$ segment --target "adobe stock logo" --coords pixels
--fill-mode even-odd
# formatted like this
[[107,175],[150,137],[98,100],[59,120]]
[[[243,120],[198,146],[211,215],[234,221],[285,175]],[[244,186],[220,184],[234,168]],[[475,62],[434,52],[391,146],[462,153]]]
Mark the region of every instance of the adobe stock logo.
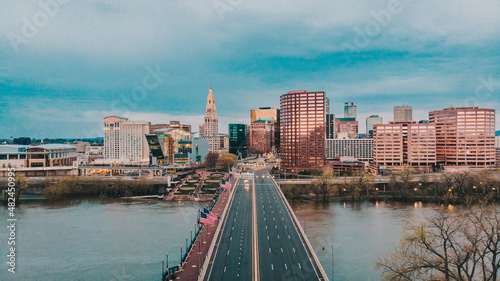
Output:
[[351,61],[351,56],[352,52],[358,52],[367,47],[372,41],[376,37],[381,34],[382,30],[388,26],[392,22],[393,16],[399,14],[403,9],[403,8],[399,0],[389,0],[387,4],[387,8],[379,11],[371,11],[371,17],[374,19],[369,21],[361,28],[359,26],[353,27],[356,34],[352,42],[343,42],[340,46],[348,63],[352,62]]
[[61,5],[64,5],[70,2],[72,0],[41,0],[37,2],[40,9],[33,15],[31,19],[24,17],[21,18],[23,24],[19,33],[14,32],[10,31],[7,35],[13,49],[17,54],[19,51],[19,46],[22,44],[26,44],[38,34],[39,30],[45,27],[49,23],[50,19],[55,17],[58,13]]

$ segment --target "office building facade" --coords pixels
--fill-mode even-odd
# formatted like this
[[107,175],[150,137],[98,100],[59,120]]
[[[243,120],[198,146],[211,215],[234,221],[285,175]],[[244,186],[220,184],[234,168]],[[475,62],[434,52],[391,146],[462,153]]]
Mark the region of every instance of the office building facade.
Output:
[[247,156],[248,143],[247,134],[247,124],[229,124],[229,153],[235,154],[235,155],[239,156],[240,152],[242,158],[246,158]]
[[358,137],[358,121],[357,121],[353,118],[336,118],[335,120],[336,138],[340,138],[344,139],[348,138],[353,139]]
[[328,160],[338,160],[345,157],[352,158],[358,161],[367,162],[373,160],[373,139],[327,139],[326,141],[327,151],[326,155]]
[[456,166],[485,167],[494,165],[495,161],[495,109],[483,109],[476,107],[452,107],[441,110],[429,112],[429,123],[436,125],[436,134],[437,138],[436,145],[437,161],[446,166]]
[[318,170],[325,166],[325,92],[311,92],[305,91],[293,91],[283,95],[280,98],[281,145],[281,169],[285,171],[295,173],[304,170]]
[[139,164],[149,162],[149,149],[145,135],[149,133],[149,123],[145,121],[131,121],[126,118],[114,116],[111,116],[104,118],[104,159],[123,160],[120,162],[135,163]]
[[273,118],[262,118],[252,122],[248,130],[248,139],[249,145],[247,146],[260,154],[267,153],[275,153],[275,124]]
[[150,134],[154,134],[156,130],[164,129],[179,128],[184,130],[188,132],[191,132],[191,125],[181,124],[180,121],[170,121],[170,123],[168,124],[154,124],[149,126],[150,131],[149,132]]
[[336,137],[336,128],[335,115],[333,114],[326,114],[325,119],[326,138],[327,139],[335,139]]
[[412,107],[410,106],[395,106],[394,109],[394,122],[400,122],[413,121],[412,114]]
[[[256,121],[260,119],[265,119],[272,118],[274,121],[274,130],[275,128],[274,137],[274,143],[275,151],[278,152],[280,151],[280,110],[269,107],[262,107],[256,110],[251,110],[250,115],[250,120],[251,124]],[[249,136],[249,142],[250,140],[250,134]]]
[[366,133],[368,138],[373,138],[373,126],[377,124],[383,124],[383,118],[378,115],[372,115],[366,118]]
[[354,118],[355,121],[357,117],[357,107],[355,102],[345,102],[344,105],[344,118]]

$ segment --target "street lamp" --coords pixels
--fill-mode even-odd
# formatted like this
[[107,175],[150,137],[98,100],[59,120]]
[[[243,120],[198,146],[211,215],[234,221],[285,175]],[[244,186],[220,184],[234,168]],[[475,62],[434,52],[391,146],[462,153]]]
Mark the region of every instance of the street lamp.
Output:
[[180,263],[182,266],[182,244],[180,247],[180,254],[181,252],[180,259]]

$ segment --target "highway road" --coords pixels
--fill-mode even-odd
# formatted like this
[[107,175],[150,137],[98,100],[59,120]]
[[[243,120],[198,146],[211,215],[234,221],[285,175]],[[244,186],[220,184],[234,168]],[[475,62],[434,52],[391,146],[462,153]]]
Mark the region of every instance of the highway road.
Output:
[[267,171],[260,171],[255,173],[255,177],[258,235],[259,263],[260,281],[275,280],[318,280],[319,278],[314,269],[311,260],[308,255],[282,199],[279,194]]
[[252,187],[252,180],[243,180],[242,178],[236,188],[232,204],[227,217],[226,223],[223,229],[219,246],[216,253],[212,269],[208,280],[221,281],[252,280]]

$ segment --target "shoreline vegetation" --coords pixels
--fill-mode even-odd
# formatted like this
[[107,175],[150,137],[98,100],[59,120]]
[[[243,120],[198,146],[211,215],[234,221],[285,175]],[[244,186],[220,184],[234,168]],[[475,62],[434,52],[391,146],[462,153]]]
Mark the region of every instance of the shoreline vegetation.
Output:
[[[459,172],[436,174],[432,180],[427,174],[417,174],[410,168],[405,168],[400,171],[389,173],[387,182],[382,183],[375,180],[375,176],[365,171],[356,172],[349,177],[339,181],[340,177],[334,177],[332,169],[326,168],[310,178],[315,180],[310,184],[281,184],[281,189],[288,199],[310,200],[320,202],[354,202],[363,200],[376,201],[392,201],[433,203],[459,205],[470,205],[494,203],[500,202],[500,175],[498,171],[483,170],[478,172]],[[274,170],[270,172],[278,174],[278,171]]]

